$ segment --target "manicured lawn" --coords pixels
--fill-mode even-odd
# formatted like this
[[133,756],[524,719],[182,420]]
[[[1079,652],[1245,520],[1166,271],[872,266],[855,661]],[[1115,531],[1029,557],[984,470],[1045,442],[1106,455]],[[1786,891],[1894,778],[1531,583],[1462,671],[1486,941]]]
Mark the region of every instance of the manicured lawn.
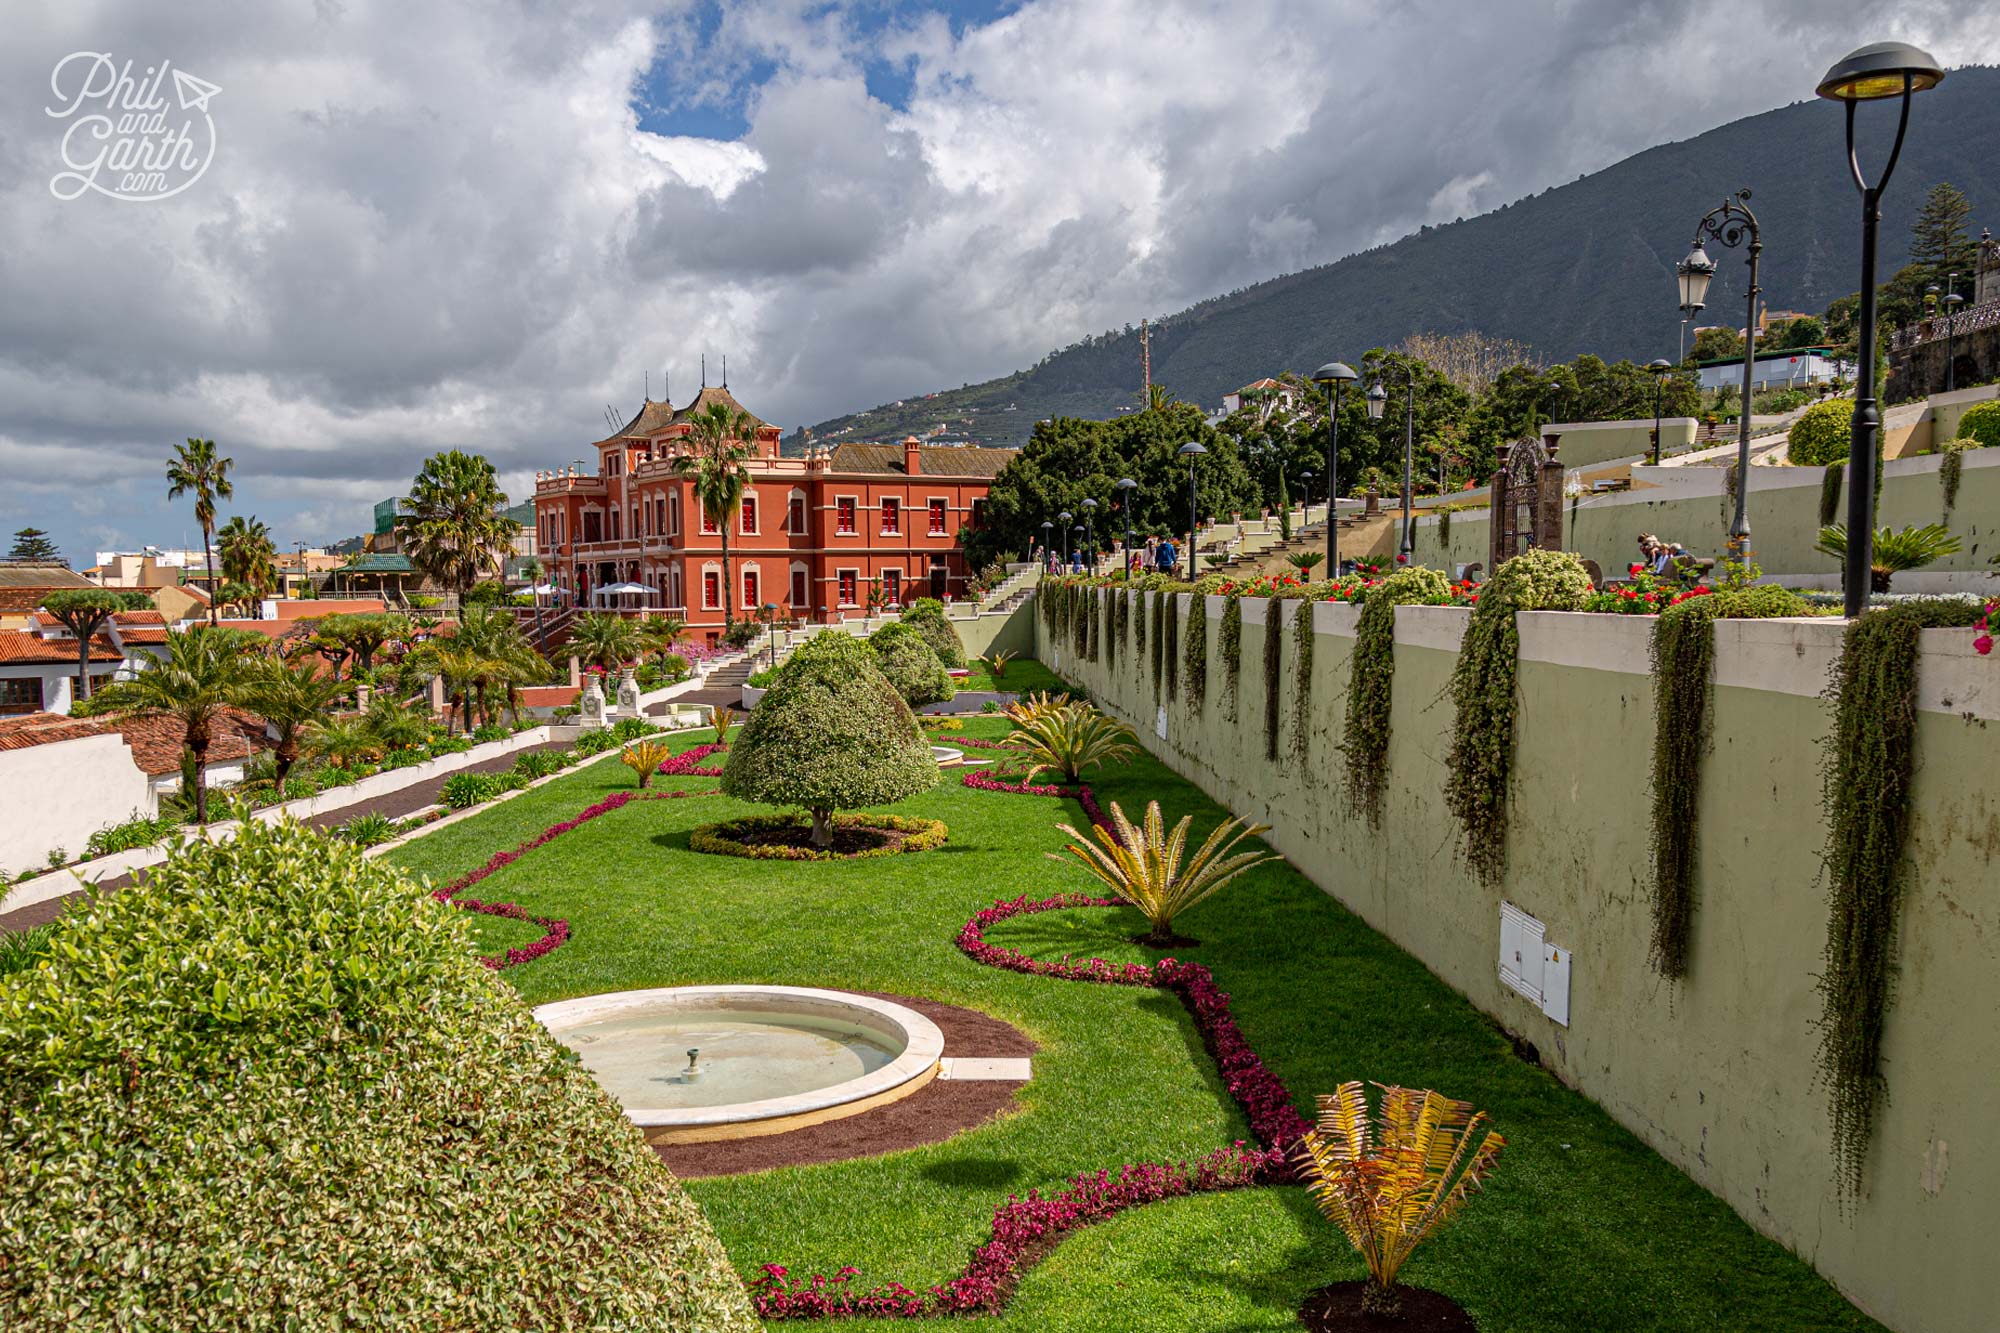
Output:
[[987,662],[972,659],[968,664],[970,677],[956,681],[958,688],[965,691],[1004,691],[1024,694],[1038,691],[1064,689],[1065,685],[1053,672],[1034,659],[1018,659],[1006,663],[1004,676],[995,679]]
[[[1042,1046],[1019,1113],[941,1144],[880,1158],[690,1183],[742,1272],[781,1262],[797,1274],[860,1266],[863,1286],[895,1278],[919,1289],[955,1276],[1007,1194],[1057,1187],[1076,1172],[1194,1156],[1249,1135],[1178,1001],[1164,992],[1024,977],[971,963],[951,943],[968,916],[997,897],[1088,890],[1082,875],[1043,856],[1061,846],[1056,821],[1084,822],[1072,801],[971,791],[951,781],[896,809],[947,820],[951,844],[930,854],[829,865],[770,864],[688,853],[690,828],[752,808],[717,796],[634,803],[558,839],[481,883],[477,894],[571,921],[568,945],[506,974],[530,1003],[607,990],[674,984],[758,982],[891,991],[985,1009],[1025,1030]],[[1470,1308],[1484,1330],[1875,1329],[1823,1281],[1554,1078],[1517,1060],[1503,1036],[1428,971],[1282,864],[1257,871],[1180,922],[1227,992],[1247,1036],[1308,1109],[1311,1095],[1350,1077],[1435,1087],[1487,1109],[1509,1142],[1488,1190],[1404,1270],[1409,1281],[1443,1290]],[[1362,1276],[1362,1267],[1298,1187],[1199,1197],[1140,1209],[1066,1239],[1023,1283],[999,1326],[1024,1331],[1294,1329],[1300,1298],[1318,1284]],[[630,782],[614,760],[591,767],[390,854],[410,869],[449,879]],[[1043,956],[1157,957],[1127,942],[1139,919],[1125,911],[1082,910],[1011,919],[986,937]],[[1144,756],[1095,782],[1100,799],[1133,808],[1151,796],[1204,828],[1221,814],[1201,792]],[[995,738],[1005,724],[981,718],[965,732]],[[710,790],[715,778],[688,778],[680,788]]]

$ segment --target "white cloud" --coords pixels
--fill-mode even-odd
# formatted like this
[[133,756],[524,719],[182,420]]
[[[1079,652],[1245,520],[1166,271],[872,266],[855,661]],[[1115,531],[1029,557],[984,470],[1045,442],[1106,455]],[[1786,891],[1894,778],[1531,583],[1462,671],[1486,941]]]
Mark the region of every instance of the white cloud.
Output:
[[[501,0],[478,6],[363,0],[228,8],[104,0],[12,12],[0,77],[0,463],[18,483],[0,493],[0,531],[36,522],[66,541],[173,538],[185,524],[154,481],[172,441],[212,435],[238,460],[239,507],[258,509],[285,540],[343,536],[439,446],[480,448],[516,487],[597,436],[606,402],[625,409],[668,369],[684,398],[702,352],[730,355],[733,384],[756,411],[787,426],[1024,365],[1076,338],[1486,207],[1794,96],[1877,15],[1855,0],[1803,13],[1790,4],[1608,0],[1382,7],[1357,1],[1035,0],[984,26],[822,0],[732,0],[705,29],[686,0]],[[217,161],[195,189],[156,205],[51,198],[55,134],[42,110],[54,61],[76,49],[173,61],[216,83]],[[1973,0],[1908,0],[1893,26],[1953,63],[2000,60],[2000,22]],[[666,79],[665,107],[741,107],[750,128],[737,142],[643,132],[632,100],[649,70]],[[911,76],[907,106],[884,106],[864,81],[886,61]]]

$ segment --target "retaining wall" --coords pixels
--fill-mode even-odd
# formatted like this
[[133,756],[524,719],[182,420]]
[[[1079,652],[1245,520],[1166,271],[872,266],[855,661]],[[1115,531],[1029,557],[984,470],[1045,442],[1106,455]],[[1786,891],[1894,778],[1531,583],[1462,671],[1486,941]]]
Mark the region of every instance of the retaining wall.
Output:
[[[1718,622],[1713,743],[1700,799],[1699,888],[1688,978],[1670,985],[1649,969],[1648,803],[1654,725],[1648,618],[1542,613],[1522,615],[1516,760],[1505,883],[1489,889],[1464,865],[1442,792],[1454,712],[1443,695],[1470,612],[1452,608],[1399,608],[1386,799],[1379,830],[1348,812],[1340,752],[1357,607],[1316,604],[1308,761],[1289,759],[1296,658],[1288,603],[1280,680],[1283,760],[1266,761],[1263,744],[1265,601],[1245,600],[1234,710],[1217,641],[1224,599],[1207,597],[1208,691],[1204,706],[1154,702],[1147,654],[1122,645],[1111,670],[1042,641],[1039,656],[1136,729],[1147,747],[1238,815],[1274,825],[1269,841],[1329,892],[1538,1049],[1547,1064],[1766,1233],[1801,1254],[1864,1309],[1904,1333],[1943,1333],[1990,1327],[1992,1237],[2000,1217],[2000,1160],[1988,1132],[2000,1115],[2000,788],[1993,724],[2000,719],[2000,661],[1974,656],[1965,631],[1925,632],[1911,838],[1914,867],[1896,945],[1899,978],[1885,1036],[1888,1089],[1866,1165],[1866,1195],[1844,1212],[1835,1191],[1826,1094],[1817,1088],[1817,978],[1827,921],[1819,792],[1829,705],[1819,697],[1843,627],[1839,620]],[[1535,917],[1569,961],[1566,1024],[1501,982],[1502,901]]]

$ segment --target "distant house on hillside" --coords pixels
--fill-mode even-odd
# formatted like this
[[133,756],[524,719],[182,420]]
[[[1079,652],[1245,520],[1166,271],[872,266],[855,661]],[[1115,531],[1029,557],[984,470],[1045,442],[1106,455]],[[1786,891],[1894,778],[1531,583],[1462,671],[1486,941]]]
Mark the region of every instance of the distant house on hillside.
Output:
[[[1830,348],[1817,347],[1760,351],[1755,354],[1753,369],[1753,387],[1757,389],[1802,386],[1834,381],[1852,368],[1835,358]],[[1741,388],[1743,360],[1740,355],[1699,363],[1700,386],[1704,389]]]
[[1273,396],[1281,409],[1290,410],[1294,407],[1294,393],[1293,388],[1267,376],[1225,395],[1222,400],[1224,416],[1231,415],[1265,395]]

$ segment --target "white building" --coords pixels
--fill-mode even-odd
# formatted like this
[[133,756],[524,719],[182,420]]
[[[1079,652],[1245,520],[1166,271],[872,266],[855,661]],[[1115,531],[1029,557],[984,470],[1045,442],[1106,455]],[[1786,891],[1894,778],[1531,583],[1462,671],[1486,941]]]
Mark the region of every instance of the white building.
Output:
[[[1762,350],[1755,354],[1752,386],[1757,389],[1797,387],[1837,380],[1852,372],[1851,366],[1834,358],[1828,349],[1820,348]],[[1700,384],[1703,389],[1740,388],[1742,381],[1742,361],[1740,357],[1703,363],[1699,367]]]

